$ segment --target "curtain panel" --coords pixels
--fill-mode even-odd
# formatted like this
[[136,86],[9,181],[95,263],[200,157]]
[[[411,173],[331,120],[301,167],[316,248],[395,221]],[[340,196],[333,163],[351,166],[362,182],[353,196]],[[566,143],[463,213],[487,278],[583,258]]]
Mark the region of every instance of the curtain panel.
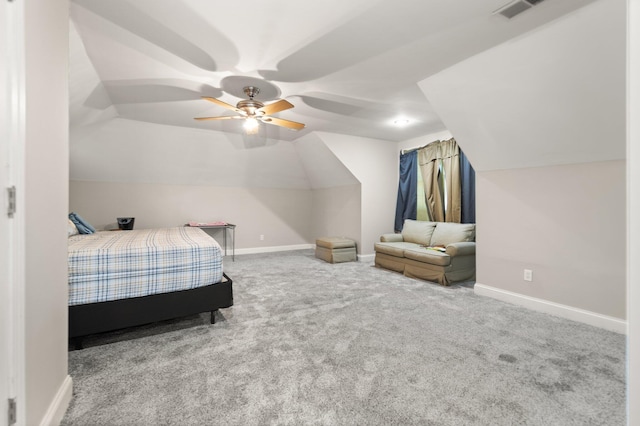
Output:
[[460,149],[460,168],[461,190],[461,205],[462,209],[461,214],[461,223],[476,223],[475,210],[475,172],[463,151]]
[[460,169],[459,148],[455,139],[450,139],[445,141],[440,141],[440,146],[442,166],[446,188],[445,194],[446,199],[445,222],[451,222],[460,223],[461,219],[461,192]]
[[[475,171],[454,138],[443,141],[437,140],[420,148],[401,154],[400,159],[400,175],[394,228],[396,232],[401,232],[405,219],[416,219],[419,205],[422,213],[422,200],[418,200],[418,169],[422,177],[422,186],[424,190],[424,202],[428,221],[463,223],[475,223]],[[421,220],[425,220],[421,213]]]
[[459,148],[454,138],[444,141],[436,141],[418,150],[418,161],[424,183],[427,212],[431,221],[461,223],[461,193]]
[[425,199],[428,216],[430,221],[444,221],[444,201],[443,194],[444,188],[442,184],[443,180],[440,174],[440,141],[435,141],[418,150],[418,161],[424,184]]
[[394,229],[397,233],[402,230],[405,219],[416,219],[417,211],[417,151],[413,151],[400,155],[399,181],[396,210]]

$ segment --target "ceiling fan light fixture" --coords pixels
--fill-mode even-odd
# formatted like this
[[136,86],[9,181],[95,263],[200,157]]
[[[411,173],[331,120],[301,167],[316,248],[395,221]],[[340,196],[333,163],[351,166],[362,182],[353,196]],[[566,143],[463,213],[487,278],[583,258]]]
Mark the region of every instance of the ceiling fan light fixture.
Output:
[[247,134],[257,134],[258,132],[259,126],[259,122],[256,118],[252,117],[250,117],[245,119],[243,126],[244,129]]

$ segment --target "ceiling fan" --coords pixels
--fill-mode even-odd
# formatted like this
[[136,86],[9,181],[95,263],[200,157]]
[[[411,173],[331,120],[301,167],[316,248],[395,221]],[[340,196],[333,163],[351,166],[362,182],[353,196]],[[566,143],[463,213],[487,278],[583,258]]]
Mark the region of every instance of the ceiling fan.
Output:
[[236,106],[227,103],[212,97],[203,96],[202,98],[228,109],[235,111],[240,115],[232,116],[202,117],[193,118],[196,120],[212,120],[245,119],[244,127],[247,133],[257,133],[259,122],[281,126],[293,130],[299,130],[305,127],[305,124],[269,116],[272,114],[295,107],[294,105],[283,99],[267,105],[253,98],[261,91],[258,87],[252,86],[243,87],[244,92],[250,99],[239,101]]

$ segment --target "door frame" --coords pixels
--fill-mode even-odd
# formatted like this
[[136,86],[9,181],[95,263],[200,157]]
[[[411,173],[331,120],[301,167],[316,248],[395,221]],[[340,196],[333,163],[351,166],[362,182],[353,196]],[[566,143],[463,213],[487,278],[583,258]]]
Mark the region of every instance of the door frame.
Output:
[[[2,163],[0,173],[0,189],[2,193],[2,211],[0,211],[0,232],[2,236],[0,251],[3,266],[0,277],[2,281],[8,283],[2,291],[3,296],[0,304],[3,314],[1,335],[4,351],[0,359],[5,364],[2,368],[2,382],[0,426],[8,425],[8,398],[15,398],[17,409],[17,424],[23,424],[26,417],[25,368],[25,251],[24,243],[25,217],[24,195],[25,191],[25,151],[24,147],[25,135],[25,79],[24,2],[3,0],[0,6],[0,20],[3,28],[0,40],[0,53],[2,57],[0,75],[0,97],[3,101],[0,111],[2,115]],[[15,210],[12,217],[8,216],[8,187],[16,187]]]

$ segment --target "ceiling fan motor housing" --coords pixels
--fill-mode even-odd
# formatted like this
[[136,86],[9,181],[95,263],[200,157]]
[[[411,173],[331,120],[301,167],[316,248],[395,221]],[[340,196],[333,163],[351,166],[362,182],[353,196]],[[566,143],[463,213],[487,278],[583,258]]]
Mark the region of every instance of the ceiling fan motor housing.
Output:
[[237,108],[242,110],[246,112],[249,116],[252,116],[256,115],[256,110],[263,107],[265,105],[261,102],[250,99],[248,100],[242,100],[237,103]]

